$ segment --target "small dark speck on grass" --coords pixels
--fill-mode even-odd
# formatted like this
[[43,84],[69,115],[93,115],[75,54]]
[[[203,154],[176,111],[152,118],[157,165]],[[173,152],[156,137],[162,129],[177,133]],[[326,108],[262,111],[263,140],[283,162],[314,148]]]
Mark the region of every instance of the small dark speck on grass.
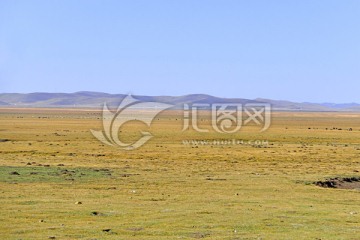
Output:
[[101,231],[106,232],[110,232],[112,230],[110,229],[104,229]]
[[0,142],[7,142],[11,140],[8,139],[0,139]]
[[91,215],[94,216],[99,216],[104,215],[102,213],[95,211],[91,212]]
[[18,172],[14,171],[9,174],[11,175],[20,175]]
[[213,181],[225,181],[228,179],[221,178],[217,178],[207,177],[206,180]]
[[206,233],[202,233],[198,232],[199,233],[194,233],[190,236],[193,238],[200,239],[201,238],[205,238],[209,236],[211,234]]

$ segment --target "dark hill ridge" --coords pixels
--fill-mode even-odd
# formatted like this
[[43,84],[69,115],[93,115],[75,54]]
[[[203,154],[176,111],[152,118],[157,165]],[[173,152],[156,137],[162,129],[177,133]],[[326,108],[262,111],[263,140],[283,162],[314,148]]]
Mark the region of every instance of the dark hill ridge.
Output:
[[[126,94],[111,94],[99,92],[95,92],[81,91],[83,92],[67,93],[46,93],[40,92],[23,94],[19,93],[4,93],[0,94],[0,106],[7,107],[79,107],[97,108],[106,103],[110,106],[115,107],[120,103],[123,98],[127,96]],[[175,105],[175,108],[182,108],[183,104],[203,104],[226,103],[236,103],[240,104],[253,103],[271,103],[273,110],[287,111],[285,110],[294,111],[360,111],[360,104],[354,103],[343,104],[325,103],[321,104],[304,102],[304,103],[276,100],[258,98],[253,100],[240,98],[221,98],[203,94],[188,94],[190,95],[178,96],[149,96],[133,95],[134,98],[144,102],[161,102]]]

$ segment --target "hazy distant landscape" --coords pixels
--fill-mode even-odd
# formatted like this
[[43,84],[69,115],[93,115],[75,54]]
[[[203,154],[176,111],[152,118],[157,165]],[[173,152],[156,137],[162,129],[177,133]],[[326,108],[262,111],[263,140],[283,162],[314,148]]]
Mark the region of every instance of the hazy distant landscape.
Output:
[[[118,106],[122,99],[128,95],[124,94],[112,94],[97,92],[91,92],[81,91],[83,92],[69,93],[30,93],[26,94],[14,93],[0,93],[0,106],[17,107],[72,107],[79,108],[83,107],[96,108],[102,107],[104,103],[114,107]],[[226,103],[237,103],[241,104],[252,103],[270,103],[273,110],[277,110],[286,111],[290,110],[295,111],[360,111],[360,104],[356,103],[346,103],[342,104],[328,103],[312,103],[306,102],[302,103],[280,100],[275,100],[258,98],[256,99],[232,98],[224,98],[216,97],[204,94],[188,94],[190,95],[178,96],[147,96],[133,95],[133,97],[141,101],[161,102],[175,105],[175,109],[181,109],[184,104],[195,104],[199,103],[203,104]]]

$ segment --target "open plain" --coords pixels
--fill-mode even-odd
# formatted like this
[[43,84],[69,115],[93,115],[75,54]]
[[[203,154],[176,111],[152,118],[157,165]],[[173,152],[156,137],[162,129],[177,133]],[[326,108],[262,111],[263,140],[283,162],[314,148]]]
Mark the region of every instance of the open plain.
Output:
[[[2,108],[0,112],[0,239],[218,239],[360,239],[360,189],[344,189],[318,186],[314,183],[332,178],[356,178],[360,176],[360,113],[316,112],[273,112],[271,128],[260,134],[258,126],[245,126],[235,134],[221,134],[211,130],[207,133],[200,133],[190,129],[182,132],[183,119],[181,111],[167,111],[158,116],[150,127],[138,122],[126,124],[120,133],[120,138],[130,142],[139,137],[140,131],[149,131],[155,136],[141,148],[130,151],[126,151],[102,144],[91,134],[90,129],[102,130],[101,112],[89,109],[32,109]],[[210,120],[206,112],[200,119],[200,127],[209,128]],[[204,141],[232,141],[237,140],[241,144],[203,144]]]

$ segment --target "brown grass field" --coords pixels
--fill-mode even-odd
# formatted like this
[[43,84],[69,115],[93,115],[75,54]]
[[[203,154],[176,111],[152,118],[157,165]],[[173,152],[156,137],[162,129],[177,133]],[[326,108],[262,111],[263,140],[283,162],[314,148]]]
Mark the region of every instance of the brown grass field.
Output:
[[[176,111],[166,111],[156,118],[150,128],[138,122],[126,124],[120,134],[122,138],[130,141],[139,136],[139,130],[150,131],[154,136],[146,145],[131,152],[102,144],[90,133],[89,129],[102,130],[101,112],[92,110],[50,109],[18,109],[2,108],[0,112],[0,179],[0,239],[201,239],[360,239],[360,189],[321,188],[312,183],[330,178],[360,176],[360,113],[319,113],[273,112],[271,128],[261,134],[256,126],[245,126],[237,134],[201,133],[191,130],[182,132],[182,114]],[[233,145],[185,145],[182,140],[243,140],[245,144]],[[210,125],[208,117],[205,113],[200,121],[203,127]],[[265,145],[246,144],[257,140],[269,143]]]

